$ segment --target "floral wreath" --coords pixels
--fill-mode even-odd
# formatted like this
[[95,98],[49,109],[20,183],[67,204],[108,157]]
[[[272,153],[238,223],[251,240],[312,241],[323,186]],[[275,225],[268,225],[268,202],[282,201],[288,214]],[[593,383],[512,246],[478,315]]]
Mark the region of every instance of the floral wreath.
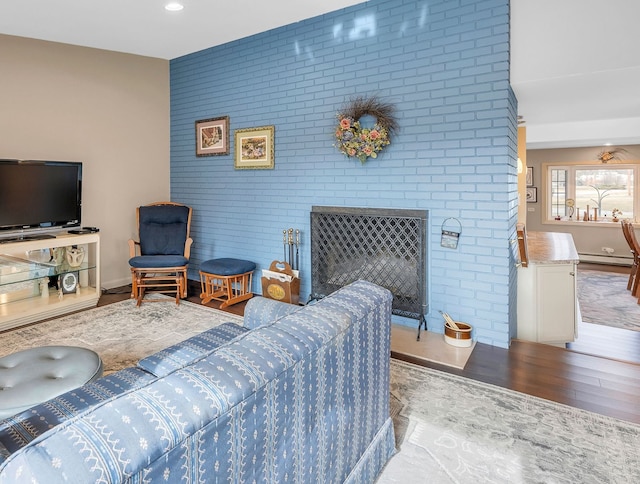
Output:
[[[391,136],[398,130],[398,124],[394,116],[395,109],[393,105],[381,101],[377,96],[369,97],[359,97],[354,99],[336,115],[339,122],[335,134],[336,142],[334,146],[348,157],[357,157],[363,165],[369,157],[374,158],[391,142]],[[377,120],[372,128],[362,128],[359,119],[366,114],[373,117]]]

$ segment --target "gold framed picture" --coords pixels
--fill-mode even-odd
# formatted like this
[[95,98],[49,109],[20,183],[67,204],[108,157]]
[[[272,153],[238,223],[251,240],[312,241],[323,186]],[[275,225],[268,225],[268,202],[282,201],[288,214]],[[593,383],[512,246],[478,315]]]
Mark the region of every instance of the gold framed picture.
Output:
[[235,130],[235,169],[274,169],[274,142],[275,126],[266,126],[253,128],[239,129]]
[[201,120],[195,122],[196,136],[196,156],[206,156],[227,155],[230,153],[229,144],[229,116],[221,116],[223,117],[212,118]]

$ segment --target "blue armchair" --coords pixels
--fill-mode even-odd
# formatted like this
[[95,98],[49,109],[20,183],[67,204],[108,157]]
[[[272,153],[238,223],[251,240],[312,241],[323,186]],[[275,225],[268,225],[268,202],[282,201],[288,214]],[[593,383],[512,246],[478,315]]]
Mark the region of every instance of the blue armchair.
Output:
[[137,208],[137,216],[139,240],[129,240],[130,257],[129,261],[132,277],[132,298],[136,298],[138,307],[142,302],[146,292],[175,293],[176,305],[183,298],[187,298],[187,266],[189,261],[191,244],[190,231],[192,208],[181,204],[170,202],[158,202]]

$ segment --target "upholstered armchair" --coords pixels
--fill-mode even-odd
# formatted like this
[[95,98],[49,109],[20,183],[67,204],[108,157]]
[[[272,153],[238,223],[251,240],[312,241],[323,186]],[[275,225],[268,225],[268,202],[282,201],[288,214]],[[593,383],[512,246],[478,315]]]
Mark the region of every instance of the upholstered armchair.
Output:
[[[137,299],[138,307],[142,302],[146,292],[175,293],[176,305],[183,298],[187,298],[187,266],[189,261],[191,244],[190,231],[192,208],[178,203],[168,202],[159,202],[137,208],[137,219],[139,240],[129,240],[130,257],[129,261],[132,277],[132,292],[131,297]],[[163,299],[150,299],[154,301]]]

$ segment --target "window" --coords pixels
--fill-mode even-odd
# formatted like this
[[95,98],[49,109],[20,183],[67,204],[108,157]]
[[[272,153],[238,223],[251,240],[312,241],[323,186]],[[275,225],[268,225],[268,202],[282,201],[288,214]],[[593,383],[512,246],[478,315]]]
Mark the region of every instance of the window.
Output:
[[588,206],[590,219],[594,220],[594,208],[597,213],[597,220],[612,220],[612,210],[617,209],[622,212],[621,217],[635,219],[635,215],[638,211],[639,200],[636,200],[638,173],[638,167],[634,165],[612,164],[577,164],[557,165],[547,164],[546,169],[546,220],[583,220],[584,214]]

